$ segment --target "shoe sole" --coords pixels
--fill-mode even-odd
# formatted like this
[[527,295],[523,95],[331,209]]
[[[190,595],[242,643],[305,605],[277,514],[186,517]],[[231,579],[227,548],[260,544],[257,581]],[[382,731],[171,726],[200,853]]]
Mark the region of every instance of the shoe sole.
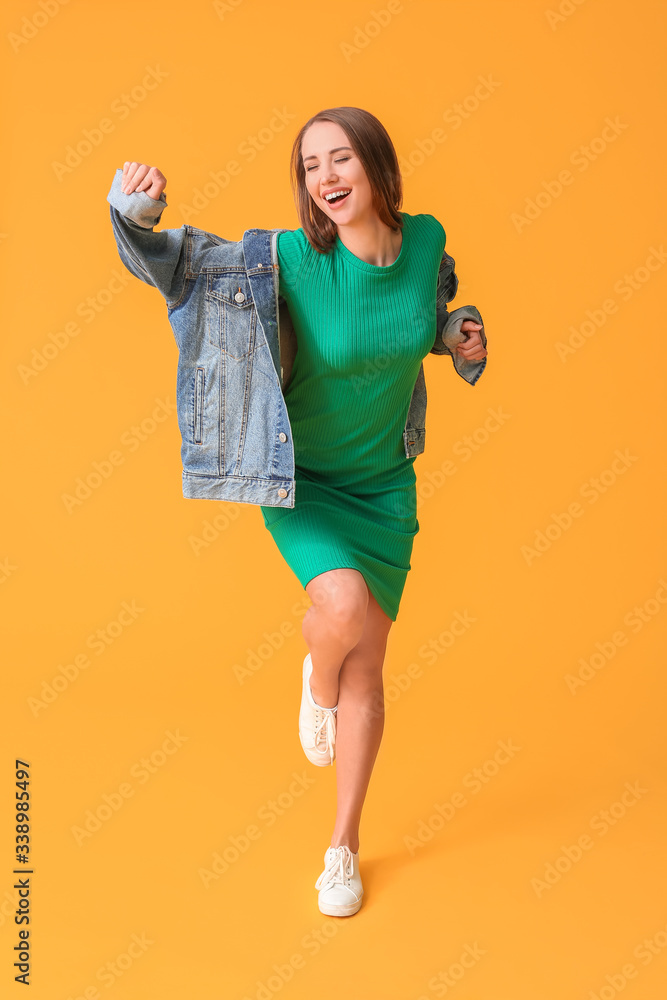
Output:
[[348,904],[333,904],[319,903],[319,909],[323,914],[331,916],[346,916],[355,914],[361,908],[363,900],[363,892],[361,898],[356,902]]

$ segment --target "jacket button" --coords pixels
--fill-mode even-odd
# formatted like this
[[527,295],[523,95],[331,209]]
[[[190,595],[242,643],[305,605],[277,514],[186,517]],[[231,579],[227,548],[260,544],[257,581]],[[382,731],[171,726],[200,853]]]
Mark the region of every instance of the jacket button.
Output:
[[278,495],[281,497],[286,497],[287,495],[287,490],[281,487],[278,491]]
[[242,302],[245,300],[245,296],[243,292],[240,291],[236,293],[234,297],[236,302]]
[[282,431],[279,435],[279,439],[281,442],[285,442],[287,439],[287,435],[283,432]]

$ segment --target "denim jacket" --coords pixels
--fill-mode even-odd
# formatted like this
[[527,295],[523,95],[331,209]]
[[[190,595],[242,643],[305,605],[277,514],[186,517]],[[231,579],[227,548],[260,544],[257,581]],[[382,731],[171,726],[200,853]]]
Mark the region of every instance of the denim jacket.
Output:
[[[190,225],[154,231],[167,204],[164,191],[158,200],[138,191],[126,194],[121,191],[122,169],[117,169],[107,198],[114,235],[121,260],[131,273],[159,290],[166,302],[168,317],[179,351],[176,391],[177,419],[181,436],[182,496],[289,508],[295,505],[295,460],[290,423],[284,396],[297,346],[286,302],[279,292],[277,235],[285,229],[247,229],[239,241],[228,240]],[[451,355],[456,372],[474,386],[486,366],[486,359],[468,361],[451,349],[466,338],[459,327],[466,318],[484,323],[475,306],[463,306],[449,314],[445,304],[455,297],[458,286],[454,259],[443,251],[436,292],[436,337],[430,353]],[[422,362],[414,387],[403,434],[406,459],[425,451],[426,387]],[[484,326],[479,333],[486,347]]]

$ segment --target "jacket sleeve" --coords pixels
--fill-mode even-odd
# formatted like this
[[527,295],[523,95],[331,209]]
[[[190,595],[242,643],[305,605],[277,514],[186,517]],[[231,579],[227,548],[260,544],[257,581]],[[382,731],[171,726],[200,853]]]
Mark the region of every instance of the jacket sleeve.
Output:
[[467,318],[483,325],[479,331],[482,344],[486,349],[487,341],[482,316],[474,305],[461,306],[450,313],[446,306],[456,295],[459,283],[455,270],[455,260],[443,250],[437,285],[436,300],[437,327],[436,338],[430,353],[451,355],[456,372],[471,385],[475,384],[485,369],[487,361],[486,357],[476,361],[463,358],[458,352],[453,350],[456,345],[467,339],[465,333],[461,332],[461,325]]
[[107,198],[110,208],[111,223],[119,254],[123,263],[132,274],[159,290],[170,306],[175,305],[182,296],[185,288],[186,265],[187,229],[185,225],[178,229],[164,229],[159,232],[154,231],[167,204],[164,191],[158,200],[138,190],[129,194],[121,192],[122,168],[117,168]]

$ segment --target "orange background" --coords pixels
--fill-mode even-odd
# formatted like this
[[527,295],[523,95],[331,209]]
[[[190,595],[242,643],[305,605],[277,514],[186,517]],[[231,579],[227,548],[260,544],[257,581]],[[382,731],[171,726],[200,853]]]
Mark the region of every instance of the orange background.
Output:
[[[3,343],[2,726],[0,977],[2,996],[25,995],[14,978],[14,759],[30,761],[32,798],[31,995],[35,1000],[180,998],[414,1000],[453,995],[459,1000],[657,1000],[667,988],[664,687],[667,560],[665,533],[664,240],[665,3],[605,1],[301,3],[53,3],[15,0],[3,6]],[[125,159],[156,163],[169,179],[162,227],[178,228],[212,171],[237,158],[244,168],[188,222],[234,240],[250,227],[297,227],[287,168],[293,138],[303,121],[322,108],[350,104],[369,109],[385,124],[405,165],[404,211],[433,213],[444,225],[461,284],[452,308],[474,302],[484,317],[489,343],[488,367],[473,390],[443,356],[426,359],[428,447],[417,463],[421,529],[385,665],[387,720],[362,820],[360,854],[366,901],[353,919],[322,916],[314,887],[334,822],[335,772],[305,761],[297,735],[307,596],[275,547],[256,506],[183,499],[175,395],[177,351],[160,293],[128,275],[117,254],[105,195]],[[118,449],[124,460],[70,513],[62,498]],[[105,118],[111,123],[79,163],[59,173],[58,162]],[[24,370],[72,322],[79,328],[27,378]],[[278,107],[292,116],[282,131],[264,132]],[[142,79],[158,67],[161,82],[142,92]],[[245,142],[254,134],[265,138],[252,160]],[[95,811],[104,817],[87,837],[80,832]],[[469,621],[461,636],[448,631],[459,614]],[[166,401],[166,420],[150,422],[159,400]],[[216,855],[230,864],[211,878]],[[258,669],[238,674],[254,655]]]

